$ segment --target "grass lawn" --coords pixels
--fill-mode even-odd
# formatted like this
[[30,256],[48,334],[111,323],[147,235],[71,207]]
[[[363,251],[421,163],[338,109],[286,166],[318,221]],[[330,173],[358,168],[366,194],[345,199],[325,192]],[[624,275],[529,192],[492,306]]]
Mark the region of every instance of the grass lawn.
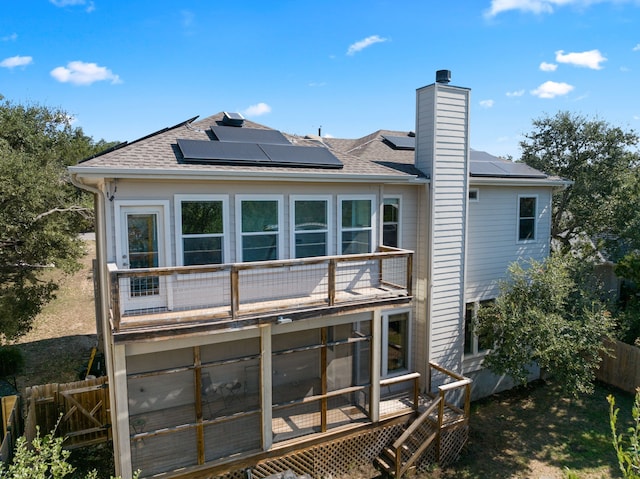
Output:
[[574,399],[563,398],[557,388],[542,382],[532,384],[473,403],[469,442],[460,460],[455,464],[426,476],[442,479],[457,478],[561,478],[566,467],[582,478],[617,478],[621,476],[611,438],[607,395],[612,394],[616,399],[616,407],[620,408],[617,431],[625,433],[631,424],[631,410],[634,396],[598,383],[594,394]]

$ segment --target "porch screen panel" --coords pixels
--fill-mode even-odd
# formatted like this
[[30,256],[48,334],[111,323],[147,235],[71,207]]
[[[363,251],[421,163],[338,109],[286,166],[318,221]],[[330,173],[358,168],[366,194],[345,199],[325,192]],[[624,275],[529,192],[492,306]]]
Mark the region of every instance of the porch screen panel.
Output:
[[205,425],[204,431],[205,447],[205,461],[210,461],[230,456],[231,455],[248,451],[260,449],[261,445],[261,417],[259,413],[253,413],[227,421],[219,422]]
[[148,477],[152,475],[190,466],[197,465],[197,440],[195,427],[166,434],[160,434],[132,441],[131,446],[132,470],[141,470],[140,477]]

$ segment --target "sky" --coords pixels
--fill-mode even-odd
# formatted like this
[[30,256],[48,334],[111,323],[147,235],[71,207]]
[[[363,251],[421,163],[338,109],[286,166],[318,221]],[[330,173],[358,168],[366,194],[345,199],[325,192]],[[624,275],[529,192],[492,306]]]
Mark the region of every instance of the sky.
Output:
[[339,138],[357,138],[381,129],[414,131],[416,89],[434,82],[436,70],[451,70],[452,85],[471,88],[471,148],[518,159],[523,135],[533,131],[533,121],[567,111],[629,130],[640,131],[640,0],[315,0],[252,0],[234,1],[212,0],[2,0],[0,19],[0,95],[12,103],[64,109],[77,127],[96,140],[131,141],[198,115],[202,118],[222,111],[239,112],[251,120],[295,135],[318,134]]

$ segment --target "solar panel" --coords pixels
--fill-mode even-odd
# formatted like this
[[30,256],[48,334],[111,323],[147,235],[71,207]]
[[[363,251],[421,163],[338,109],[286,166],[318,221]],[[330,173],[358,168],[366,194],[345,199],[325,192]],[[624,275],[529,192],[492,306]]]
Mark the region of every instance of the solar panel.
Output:
[[499,160],[497,161],[470,161],[470,176],[504,177],[503,178],[511,177],[526,178],[546,178],[547,175],[525,164]]
[[185,160],[198,162],[228,164],[270,166],[307,167],[330,168],[343,168],[342,164],[327,148],[290,145],[265,144],[178,139],[177,142]]
[[260,146],[274,163],[283,166],[317,167],[328,168],[342,168],[343,164],[327,149],[323,147],[265,144],[261,144]]
[[382,138],[392,145],[395,149],[400,149],[415,150],[415,137],[405,136],[382,135]]
[[291,144],[281,132],[277,130],[227,126],[212,125],[211,129],[220,142],[238,142],[249,143],[272,144],[284,144],[289,145]]
[[183,155],[186,160],[217,161],[226,162],[249,163],[268,163],[270,160],[261,148],[256,144],[248,143],[227,143],[215,141],[178,139],[178,145]]

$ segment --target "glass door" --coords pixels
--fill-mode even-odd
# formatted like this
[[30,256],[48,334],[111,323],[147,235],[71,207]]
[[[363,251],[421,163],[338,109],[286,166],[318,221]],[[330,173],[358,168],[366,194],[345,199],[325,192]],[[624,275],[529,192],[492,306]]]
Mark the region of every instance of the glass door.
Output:
[[[164,246],[162,241],[163,209],[162,205],[153,207],[121,207],[121,226],[120,251],[118,255],[119,262],[118,267],[122,269],[146,269],[164,266],[163,256]],[[162,277],[147,272],[141,271],[139,276],[128,278],[121,283],[121,302],[124,302],[124,311],[156,309],[163,309],[167,307],[165,282]]]

